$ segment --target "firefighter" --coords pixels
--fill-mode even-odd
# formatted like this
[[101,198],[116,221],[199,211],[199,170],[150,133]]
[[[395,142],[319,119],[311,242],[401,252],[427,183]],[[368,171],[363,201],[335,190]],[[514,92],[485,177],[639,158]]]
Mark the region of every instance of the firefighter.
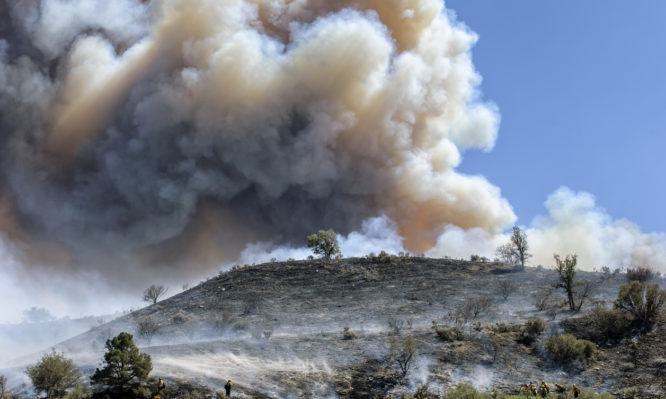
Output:
[[529,391],[532,396],[536,397],[537,395],[537,389],[535,385],[531,380],[529,386]]
[[573,394],[575,398],[578,398],[580,394],[580,389],[575,385],[577,384],[573,384]]
[[159,378],[158,383],[158,392],[160,392],[165,389],[165,384],[162,378]]
[[554,385],[555,385],[555,389],[557,393],[565,393],[567,389],[566,388],[566,387],[555,382]]
[[540,396],[544,398],[549,394],[550,390],[550,389],[547,383],[543,380],[541,380],[541,382],[539,392]]
[[226,396],[229,397],[231,396],[231,392],[232,386],[233,385],[231,380],[228,380],[226,384],[224,386],[226,392]]

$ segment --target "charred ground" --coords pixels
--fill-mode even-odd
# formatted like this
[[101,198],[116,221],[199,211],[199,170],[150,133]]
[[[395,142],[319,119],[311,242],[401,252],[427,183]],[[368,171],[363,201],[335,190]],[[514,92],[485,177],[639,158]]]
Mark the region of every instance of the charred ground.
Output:
[[[615,299],[620,285],[626,282],[625,275],[579,272],[577,278],[593,282],[594,292],[578,314],[557,306],[565,296],[556,290],[544,311],[536,309],[533,298],[543,295],[557,280],[554,270],[535,268],[518,271],[506,264],[416,257],[381,256],[338,260],[292,261],[234,268],[170,298],[117,319],[62,344],[62,348],[90,373],[102,357],[104,340],[123,330],[133,333],[142,349],[153,357],[154,375],[164,377],[175,391],[185,382],[199,386],[201,397],[221,389],[227,379],[233,379],[238,397],[382,397],[415,391],[418,386],[428,383],[432,392],[442,393],[461,382],[470,382],[481,389],[498,388],[506,392],[516,392],[523,383],[540,380],[571,384],[624,397],[658,398],[666,396],[666,324],[662,319],[650,334],[600,344],[597,353],[590,360],[579,360],[563,366],[550,360],[543,346],[548,336],[570,332],[585,339],[586,315],[593,305],[610,306]],[[401,339],[414,336],[418,346],[413,369],[402,379],[394,365],[385,360],[391,339]],[[542,317],[547,323],[546,331],[531,343],[521,339],[521,326],[532,317]],[[460,321],[460,308],[483,297],[491,305]],[[436,334],[434,324],[441,327],[460,326],[464,336],[446,341]],[[514,285],[506,301],[501,293],[501,281],[509,281]],[[141,335],[139,325],[143,322],[153,326]],[[344,328],[353,334],[345,337]]]

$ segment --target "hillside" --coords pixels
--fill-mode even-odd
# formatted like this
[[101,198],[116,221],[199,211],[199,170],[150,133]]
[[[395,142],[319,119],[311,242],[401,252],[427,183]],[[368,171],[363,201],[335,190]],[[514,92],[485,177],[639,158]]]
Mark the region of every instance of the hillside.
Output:
[[[442,393],[461,382],[470,382],[482,390],[497,387],[506,392],[516,392],[523,383],[540,380],[578,385],[585,388],[627,396],[638,390],[643,398],[666,396],[666,325],[661,321],[654,332],[636,340],[635,346],[630,338],[610,346],[601,346],[593,359],[562,367],[549,360],[543,347],[547,336],[573,330],[593,304],[610,304],[616,298],[619,286],[627,281],[623,275],[579,272],[577,277],[594,283],[593,296],[578,315],[561,308],[537,311],[533,297],[554,284],[557,276],[553,270],[529,268],[521,273],[502,263],[387,256],[336,260],[293,261],[235,268],[177,295],[107,323],[62,344],[62,348],[90,373],[101,360],[105,340],[123,330],[135,334],[138,344],[153,357],[154,375],[166,378],[172,387],[184,381],[212,390],[220,390],[227,379],[233,379],[238,397],[364,397],[414,392],[417,387],[428,382],[431,392]],[[415,366],[403,380],[398,378],[394,367],[383,360],[392,338],[413,336],[418,344]],[[547,321],[547,331],[533,344],[521,343],[518,325],[537,315]],[[432,325],[450,326],[458,319],[465,337],[445,342],[436,335]],[[489,298],[490,308],[481,307],[476,317],[468,316],[466,324],[460,321],[460,308],[481,298]],[[141,336],[137,330],[139,321],[158,324],[157,333]],[[505,301],[498,290],[502,281],[512,281],[515,288]],[[549,303],[560,303],[563,293],[556,293]],[[346,326],[354,337],[342,335]],[[507,324],[500,328],[494,324],[501,321]]]

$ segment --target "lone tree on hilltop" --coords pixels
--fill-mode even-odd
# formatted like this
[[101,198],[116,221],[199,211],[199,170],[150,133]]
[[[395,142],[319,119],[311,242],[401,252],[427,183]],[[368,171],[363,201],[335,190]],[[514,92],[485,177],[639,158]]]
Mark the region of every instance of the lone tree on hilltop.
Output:
[[150,302],[154,305],[160,298],[167,293],[168,289],[161,285],[155,285],[153,284],[144,291],[143,298],[144,302]]
[[307,236],[307,242],[308,248],[312,248],[314,254],[321,255],[327,258],[331,258],[332,256],[340,253],[339,243],[338,242],[336,233],[331,229],[327,230],[319,230],[318,233]]
[[503,262],[511,264],[519,264],[523,270],[527,261],[532,256],[528,251],[529,248],[526,235],[518,226],[514,226],[513,229],[512,234],[508,243],[501,245],[496,249],[496,254]]
[[133,341],[133,335],[122,331],[119,335],[106,341],[106,352],[104,356],[105,366],[101,369],[97,369],[91,378],[91,382],[105,392],[110,393],[112,397],[125,398],[149,398],[150,392],[146,385],[149,373],[152,369],[152,363],[151,358],[148,354],[140,353]]
[[34,387],[35,393],[39,395],[42,392],[46,392],[47,398],[56,398],[64,396],[68,389],[74,388],[77,384],[82,376],[80,372],[70,359],[65,358],[62,353],[57,353],[54,348],[51,353],[44,355],[38,363],[27,368],[26,372],[30,378]]
[[532,255],[528,253],[528,246],[526,234],[517,226],[514,226],[510,242],[513,248],[515,256],[520,264],[523,270],[527,261]]

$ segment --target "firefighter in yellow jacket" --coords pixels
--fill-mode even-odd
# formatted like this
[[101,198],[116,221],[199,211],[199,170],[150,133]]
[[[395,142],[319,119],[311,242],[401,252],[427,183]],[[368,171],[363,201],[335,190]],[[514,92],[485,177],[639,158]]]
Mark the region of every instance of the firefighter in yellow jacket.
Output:
[[577,384],[573,384],[573,394],[575,398],[578,398],[580,394],[580,389],[575,385]]
[[539,395],[543,398],[547,397],[550,391],[550,389],[547,383],[543,380],[541,380],[540,388],[539,391]]
[[225,388],[226,396],[229,397],[231,396],[231,390],[233,385],[231,380],[228,380],[224,387]]

